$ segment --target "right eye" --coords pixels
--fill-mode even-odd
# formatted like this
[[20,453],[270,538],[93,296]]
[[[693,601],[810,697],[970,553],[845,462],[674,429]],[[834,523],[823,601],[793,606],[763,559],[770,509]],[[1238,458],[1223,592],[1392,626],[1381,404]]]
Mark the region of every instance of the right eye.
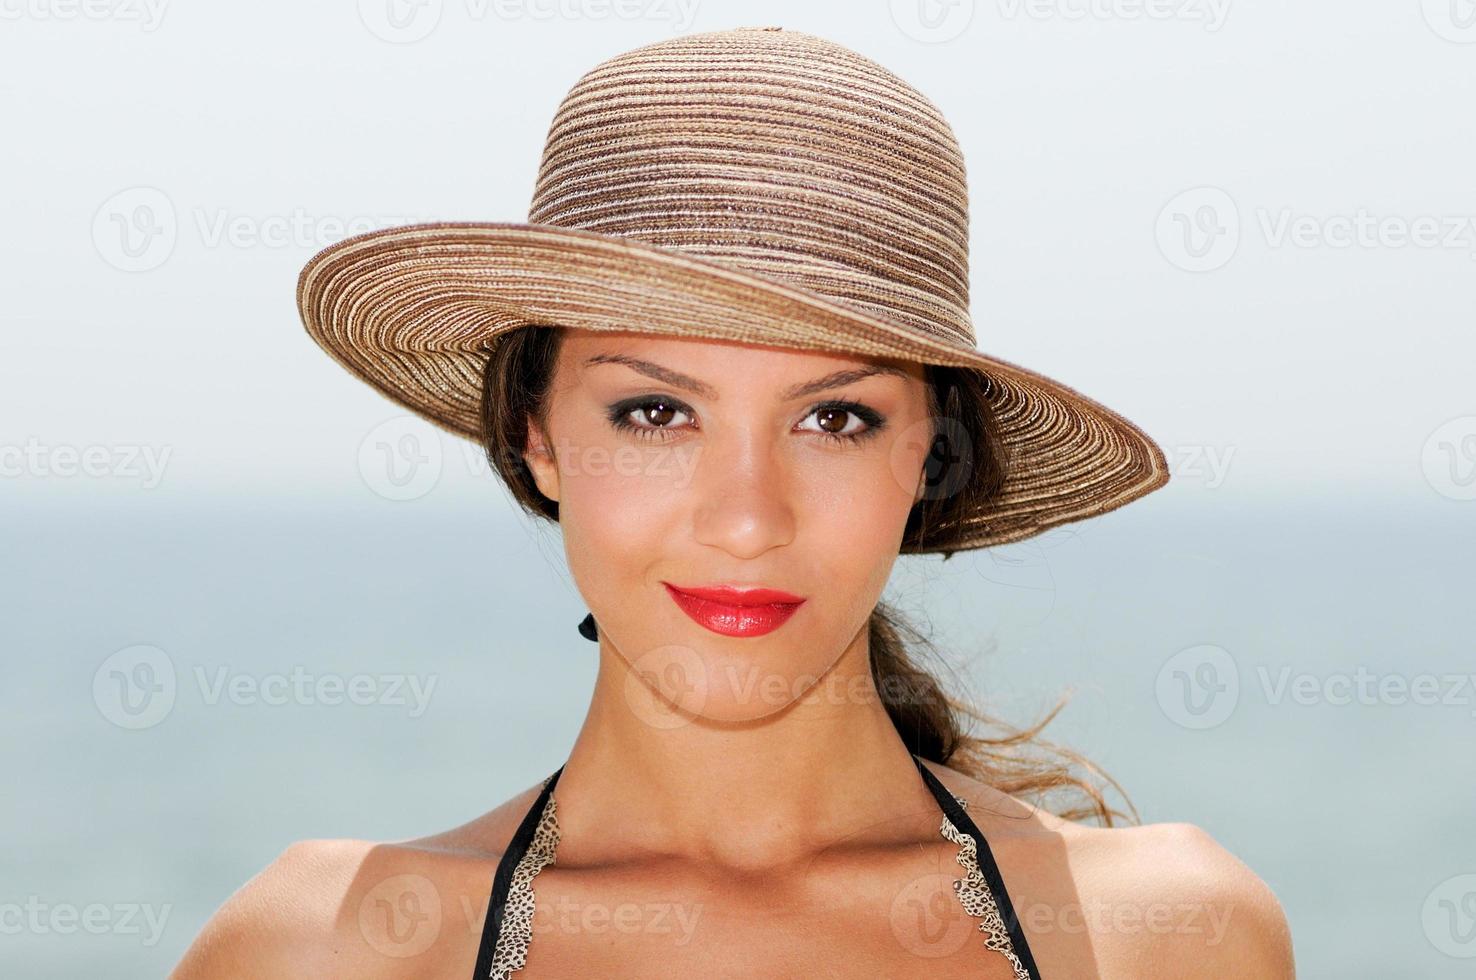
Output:
[[620,402],[610,408],[609,421],[617,431],[632,432],[642,439],[666,439],[670,430],[680,427],[678,420],[685,415],[689,420],[692,416],[691,410],[681,402],[665,397],[647,397]]

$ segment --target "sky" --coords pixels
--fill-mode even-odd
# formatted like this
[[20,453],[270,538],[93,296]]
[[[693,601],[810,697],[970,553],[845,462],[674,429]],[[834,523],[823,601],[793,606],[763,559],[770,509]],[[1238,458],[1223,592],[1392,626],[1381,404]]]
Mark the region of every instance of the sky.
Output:
[[[1301,4],[1220,0],[1016,0],[849,4],[442,0],[233,5],[135,0],[4,0],[0,56],[7,87],[1,246],[0,493],[321,493],[360,489],[359,448],[375,429],[404,414],[336,366],[306,338],[294,305],[295,274],[315,251],[353,230],[431,220],[524,220],[544,136],[558,101],[584,70],[626,49],[682,33],[762,24],[822,34],[883,63],[938,103],[962,143],[970,187],[971,307],[981,348],[1054,377],[1127,415],[1166,449],[1178,493],[1229,485],[1248,493],[1387,491],[1461,498],[1476,470],[1476,401],[1468,367],[1476,361],[1476,186],[1470,179],[1476,27],[1464,27],[1462,0]],[[66,447],[90,459],[93,475],[80,474]]]

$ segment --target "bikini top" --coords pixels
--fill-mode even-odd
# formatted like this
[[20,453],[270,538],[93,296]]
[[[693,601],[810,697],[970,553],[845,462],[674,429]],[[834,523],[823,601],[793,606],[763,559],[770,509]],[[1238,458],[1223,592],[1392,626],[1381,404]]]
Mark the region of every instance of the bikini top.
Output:
[[[535,906],[531,880],[546,866],[554,863],[559,834],[553,790],[563,770],[562,766],[544,781],[540,795],[525,814],[496,870],[473,976],[474,980],[508,980],[512,972],[524,968]],[[949,792],[916,755],[912,756],[921,776],[943,811],[940,834],[960,847],[956,859],[966,874],[953,884],[966,913],[981,920],[977,928],[985,934],[985,947],[1002,953],[1013,967],[1015,980],[1040,980],[1039,973],[987,841],[964,809],[967,801]]]

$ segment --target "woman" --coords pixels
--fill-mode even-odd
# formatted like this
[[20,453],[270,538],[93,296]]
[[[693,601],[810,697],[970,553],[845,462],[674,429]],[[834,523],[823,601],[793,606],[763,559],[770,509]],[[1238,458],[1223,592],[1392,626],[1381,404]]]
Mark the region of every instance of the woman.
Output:
[[[1292,977],[1286,920],[1265,884],[1198,828],[1183,823],[1117,829],[1095,786],[1013,752],[1040,728],[989,741],[965,732],[966,714],[914,660],[880,597],[898,554],[960,551],[1016,540],[1126,504],[1167,482],[1162,451],[1130,422],[1065,385],[977,351],[967,307],[967,211],[961,155],[946,122],[920,93],[874,62],[816,36],[766,27],[695,35],[637,49],[597,66],[576,84],[554,116],[527,224],[427,225],[361,235],[319,253],[302,273],[298,299],[309,334],[343,365],[400,405],[485,447],[495,469],[528,512],[559,523],[573,580],[592,611],[579,631],[599,644],[599,672],[586,720],[563,767],[484,815],[452,830],[405,842],[305,841],[293,845],[220,908],[174,973],[180,979],[229,976],[600,977],[618,976]],[[1084,791],[1088,807],[1053,813],[1032,801],[1061,788]]]

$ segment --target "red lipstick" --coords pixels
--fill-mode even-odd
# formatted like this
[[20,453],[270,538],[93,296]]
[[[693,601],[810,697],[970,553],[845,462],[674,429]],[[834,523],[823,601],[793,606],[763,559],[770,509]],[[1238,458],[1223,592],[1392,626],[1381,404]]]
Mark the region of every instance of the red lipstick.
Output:
[[784,624],[806,599],[779,590],[760,588],[741,589],[730,586],[700,587],[679,587],[663,582],[668,592],[680,608],[697,623],[714,632],[727,636],[750,637],[766,634]]

